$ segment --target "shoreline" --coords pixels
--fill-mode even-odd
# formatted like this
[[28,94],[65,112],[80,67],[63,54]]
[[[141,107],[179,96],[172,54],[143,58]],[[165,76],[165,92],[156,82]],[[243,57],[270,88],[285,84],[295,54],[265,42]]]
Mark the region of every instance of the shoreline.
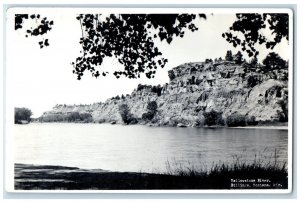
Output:
[[181,128],[197,128],[201,129],[202,128],[206,129],[213,128],[219,128],[238,129],[265,129],[288,130],[289,126],[287,125],[278,125],[278,123],[273,123],[276,125],[269,125],[271,124],[263,125],[261,124],[253,126],[238,126],[234,127],[222,126],[203,126],[199,127],[186,125],[187,126],[175,126],[167,125],[149,124],[150,123],[144,124],[139,123],[137,124],[129,124],[115,123],[113,124],[109,122],[98,123],[96,122],[86,122],[88,123],[80,122],[31,122],[27,124],[16,124],[19,125],[38,124],[45,124],[43,123],[50,124],[54,123],[57,124],[96,124],[94,125],[101,124],[111,125],[126,126],[136,126],[155,127],[162,127]]
[[235,129],[233,128],[240,129],[269,129],[284,130],[288,130],[289,127],[287,126],[247,126],[243,127],[228,127],[226,128],[231,128]]
[[[36,165],[15,163],[14,168],[15,175],[14,178],[14,187],[16,191],[21,190],[153,190],[157,189],[164,190],[180,190],[195,189],[202,190],[213,189],[217,190],[232,189],[276,189],[283,190],[288,188],[287,170],[278,166],[260,166],[256,164],[242,165],[237,164],[233,166],[217,165],[207,171],[181,171],[177,174],[168,173],[164,174],[137,172],[114,172],[97,169],[82,169],[75,167],[56,166],[46,165]],[[266,184],[261,184],[261,178],[264,178]],[[240,180],[248,182],[246,184],[239,184]],[[246,181],[251,179],[251,183]]]

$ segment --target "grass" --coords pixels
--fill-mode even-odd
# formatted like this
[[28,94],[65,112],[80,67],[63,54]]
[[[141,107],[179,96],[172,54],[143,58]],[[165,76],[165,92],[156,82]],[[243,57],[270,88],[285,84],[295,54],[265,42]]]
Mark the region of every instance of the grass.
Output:
[[184,167],[178,163],[171,165],[169,161],[166,162],[167,173],[163,174],[159,174],[136,172],[112,172],[100,170],[85,170],[73,167],[51,166],[42,166],[19,164],[15,164],[15,189],[30,190],[122,190],[139,190],[168,189],[177,189],[181,190],[188,189],[276,189],[288,189],[288,176],[286,164],[279,164],[276,157],[276,149],[274,155],[274,160],[265,161],[261,161],[262,159],[255,157],[255,160],[251,163],[241,160],[240,157],[235,157],[235,161],[231,164],[220,163],[214,164],[208,169],[198,169],[192,166]]

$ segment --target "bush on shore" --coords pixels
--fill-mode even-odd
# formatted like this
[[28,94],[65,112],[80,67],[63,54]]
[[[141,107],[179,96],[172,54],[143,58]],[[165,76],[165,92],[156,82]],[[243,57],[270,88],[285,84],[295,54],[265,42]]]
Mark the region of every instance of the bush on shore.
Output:
[[215,125],[219,125],[223,126],[225,124],[223,119],[222,116],[222,112],[218,112],[214,110],[209,111],[211,112],[205,112],[203,113],[204,119],[204,125],[210,126]]
[[249,125],[252,126],[250,125],[254,126],[258,124],[258,120],[257,122],[255,116],[250,116],[252,117],[247,117],[246,120],[247,125]]
[[15,124],[20,124],[25,121],[25,122],[29,122],[31,121],[32,111],[30,109],[26,108],[15,108],[14,116]]
[[236,113],[237,114],[233,114],[227,117],[226,119],[226,123],[228,127],[246,126],[246,117],[243,115]]
[[151,102],[147,104],[147,110],[148,110],[147,112],[142,114],[142,120],[147,121],[151,121],[153,119],[157,112],[157,102],[155,101],[151,101]]
[[127,104],[121,104],[119,107],[119,112],[124,123],[128,125],[129,124],[136,124],[138,121],[137,120],[130,111],[130,110]]

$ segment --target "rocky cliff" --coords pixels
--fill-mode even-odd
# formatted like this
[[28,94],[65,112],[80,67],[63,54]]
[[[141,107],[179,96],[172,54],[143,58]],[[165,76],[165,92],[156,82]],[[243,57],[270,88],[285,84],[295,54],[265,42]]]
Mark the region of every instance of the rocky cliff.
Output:
[[[270,73],[263,73],[262,67],[258,66],[254,67],[246,63],[238,65],[233,62],[225,61],[217,61],[219,62],[202,63],[187,63],[174,68],[168,72],[170,80],[170,82],[162,86],[154,86],[140,85],[129,95],[109,99],[103,103],[98,103],[90,105],[57,105],[50,111],[45,113],[40,119],[42,121],[56,121],[48,118],[70,115],[77,111],[80,115],[89,114],[93,117],[87,122],[103,122],[124,123],[120,111],[120,105],[126,104],[128,108],[128,112],[138,122],[143,124],[148,123],[155,125],[166,125],[175,126],[179,124],[189,126],[201,126],[205,124],[205,112],[215,111],[220,113],[226,124],[226,118],[232,115],[239,115],[247,119],[253,119],[257,122],[264,122],[287,121],[288,101],[288,88],[287,77],[288,73],[286,69],[276,70]],[[151,101],[155,101],[158,106],[150,119],[145,119],[142,115],[150,111],[148,105]]]

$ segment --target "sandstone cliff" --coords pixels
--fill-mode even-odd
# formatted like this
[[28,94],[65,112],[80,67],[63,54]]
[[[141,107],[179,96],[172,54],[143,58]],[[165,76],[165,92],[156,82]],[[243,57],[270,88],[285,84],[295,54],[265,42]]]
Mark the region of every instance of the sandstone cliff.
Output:
[[[87,122],[104,122],[123,123],[119,108],[121,104],[127,104],[130,113],[139,123],[143,124],[150,123],[154,125],[166,125],[175,126],[179,124],[186,126],[200,126],[204,125],[204,113],[209,112],[213,110],[221,113],[222,117],[225,121],[228,116],[237,114],[254,119],[259,122],[264,122],[287,121],[288,102],[287,69],[277,70],[267,74],[262,72],[259,66],[254,67],[245,63],[240,65],[227,61],[219,61],[208,63],[187,63],[174,68],[169,71],[170,82],[162,86],[154,86],[140,85],[129,95],[122,97],[109,98],[106,102],[89,105],[75,105],[71,106],[63,105],[57,105],[51,111],[43,113],[45,114],[39,119],[46,122],[48,118],[71,114],[75,112],[91,114],[92,119]],[[157,105],[157,109],[153,118],[149,120],[142,119],[142,115],[148,111],[147,106],[151,101],[156,101]]]

